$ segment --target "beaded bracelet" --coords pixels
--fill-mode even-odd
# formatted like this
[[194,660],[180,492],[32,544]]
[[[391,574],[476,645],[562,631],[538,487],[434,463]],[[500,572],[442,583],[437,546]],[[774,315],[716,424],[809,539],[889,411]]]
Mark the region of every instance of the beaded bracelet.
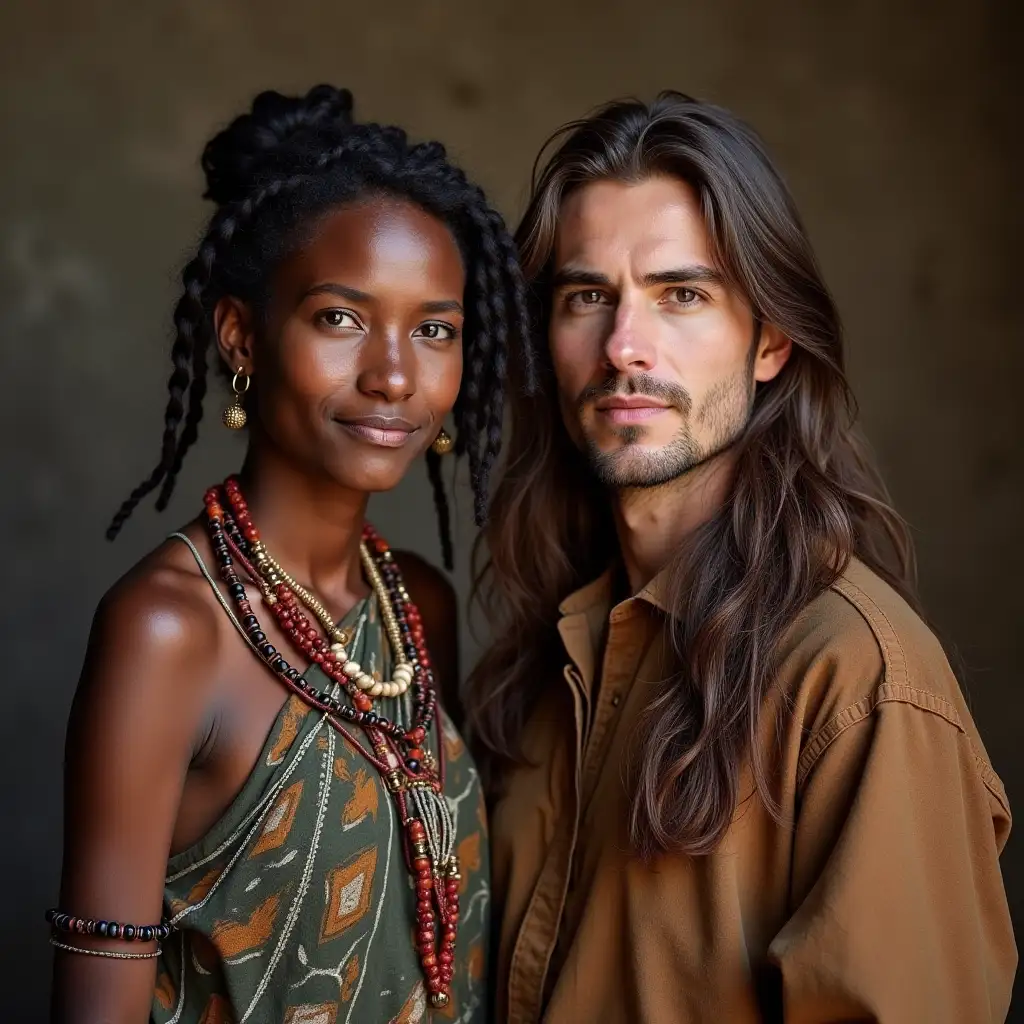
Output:
[[162,950],[159,944],[154,951],[139,953],[91,949],[63,943],[51,937],[50,942],[54,947],[68,952],[97,957],[123,959],[155,959],[161,955]]
[[139,926],[73,916],[55,908],[46,911],[46,920],[54,930],[68,934],[93,935],[113,939],[148,942],[167,938],[172,928],[167,922],[149,926]]

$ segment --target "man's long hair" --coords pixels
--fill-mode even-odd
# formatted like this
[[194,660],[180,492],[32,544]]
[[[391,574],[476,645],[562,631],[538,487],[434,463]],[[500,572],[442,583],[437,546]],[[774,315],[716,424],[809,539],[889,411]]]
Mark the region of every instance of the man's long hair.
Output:
[[543,689],[556,684],[564,656],[556,629],[562,599],[609,568],[617,548],[608,494],[600,488],[562,425],[544,332],[550,315],[552,262],[560,206],[570,192],[602,179],[635,183],[660,174],[686,182],[697,194],[716,267],[747,300],[759,321],[774,325],[794,343],[790,359],[774,380],[757,385],[751,417],[735,447],[735,480],[728,499],[666,567],[669,615],[665,618],[678,670],[654,693],[636,738],[631,833],[634,849],[644,857],[663,850],[702,855],[717,846],[735,814],[744,762],[750,760],[757,791],[770,809],[778,813],[756,743],[760,718],[777,672],[780,641],[801,611],[842,572],[854,556],[912,600],[914,568],[911,539],[854,429],[856,408],[844,371],[841,325],[791,197],[753,130],[722,109],[676,93],[662,93],[654,103],[617,102],[561,129],[548,143],[558,145],[543,169],[535,168],[532,198],[516,236],[531,289],[544,390],[532,398],[513,388],[510,447],[478,553],[476,589],[495,637],[466,686],[470,725],[491,783],[503,763],[521,761],[523,728]]

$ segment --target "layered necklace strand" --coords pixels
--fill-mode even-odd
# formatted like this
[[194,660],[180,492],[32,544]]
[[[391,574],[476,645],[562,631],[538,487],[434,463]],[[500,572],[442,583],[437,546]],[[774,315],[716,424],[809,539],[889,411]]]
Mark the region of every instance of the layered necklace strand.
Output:
[[[337,627],[327,610],[310,592],[296,583],[269,554],[252,519],[236,478],[231,477],[219,488],[211,488],[204,497],[209,535],[226,588],[238,607],[240,623],[262,659],[290,690],[323,714],[383,776],[403,822],[406,860],[416,886],[416,945],[432,1007],[441,1008],[449,1004],[459,912],[459,875],[453,819],[444,792],[443,746],[433,674],[418,607],[411,601],[389,547],[368,523],[363,528],[360,553],[363,568],[375,593],[395,664],[392,681],[376,680],[348,655],[349,633]],[[323,692],[316,689],[274,647],[260,626],[234,562],[260,589],[263,601],[295,648],[318,666],[341,691]],[[412,723],[406,726],[374,710],[373,697],[400,697],[412,689]],[[426,737],[433,723],[437,732],[437,761],[427,748]],[[345,722],[359,727],[369,742],[369,750],[350,733]],[[308,609],[323,629],[323,637],[301,607]]]

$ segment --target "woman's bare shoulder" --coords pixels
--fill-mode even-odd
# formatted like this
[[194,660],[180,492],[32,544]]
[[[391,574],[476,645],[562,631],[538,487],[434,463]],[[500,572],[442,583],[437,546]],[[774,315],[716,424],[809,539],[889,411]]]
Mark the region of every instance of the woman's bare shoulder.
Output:
[[131,568],[101,599],[94,617],[76,704],[93,697],[105,705],[115,702],[135,703],[141,699],[159,704],[172,703],[185,712],[193,697],[199,697],[215,666],[221,636],[220,609],[190,550],[179,540],[169,539]]

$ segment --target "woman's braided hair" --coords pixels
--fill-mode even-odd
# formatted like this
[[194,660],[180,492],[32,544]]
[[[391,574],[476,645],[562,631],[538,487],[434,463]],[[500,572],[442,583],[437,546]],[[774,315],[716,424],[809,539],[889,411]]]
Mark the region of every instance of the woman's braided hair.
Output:
[[[445,222],[460,246],[466,269],[463,383],[453,413],[456,432],[455,454],[468,457],[476,523],[486,520],[489,475],[501,447],[505,387],[513,346],[519,363],[513,370],[529,391],[535,382],[526,293],[514,244],[499,213],[490,206],[483,192],[447,159],[443,146],[436,142],[412,144],[398,127],[353,123],[351,93],[321,84],[299,99],[267,91],[256,97],[250,113],[238,117],[206,145],[202,158],[209,198],[218,205],[195,255],[182,272],[183,292],[174,310],[175,333],[161,453],[157,466],[130,494],[112,520],[106,536],[113,540],[142,498],[158,487],[157,510],[166,508],[186,454],[197,438],[207,386],[208,354],[214,339],[213,312],[221,297],[236,296],[258,313],[265,309],[272,272],[303,240],[303,233],[329,209],[370,194],[406,198]],[[451,566],[450,517],[437,454],[427,453],[446,566]]]

